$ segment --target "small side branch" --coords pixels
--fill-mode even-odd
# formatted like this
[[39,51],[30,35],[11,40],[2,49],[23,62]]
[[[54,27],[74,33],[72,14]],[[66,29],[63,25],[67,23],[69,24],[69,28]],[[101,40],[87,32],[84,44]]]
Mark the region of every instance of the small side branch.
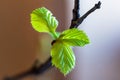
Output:
[[100,0],[97,4],[94,4],[96,5],[92,8],[81,17],[72,23],[74,23],[74,25],[71,25],[70,28],[76,28],[82,23],[85,18],[97,9],[100,9],[101,4]]
[[35,65],[37,64],[35,61],[35,63],[31,69],[21,73],[21,74],[16,75],[12,77],[7,77],[2,80],[19,80],[25,77],[32,75],[37,75],[41,74],[47,70],[51,67],[52,67],[51,58],[51,56],[45,63],[39,66]]

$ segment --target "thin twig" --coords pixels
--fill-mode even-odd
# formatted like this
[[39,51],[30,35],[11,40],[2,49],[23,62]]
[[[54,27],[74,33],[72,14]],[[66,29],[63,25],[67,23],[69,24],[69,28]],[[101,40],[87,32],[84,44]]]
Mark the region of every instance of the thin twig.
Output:
[[45,63],[40,66],[36,66],[36,61],[32,68],[24,72],[23,72],[20,74],[14,75],[16,76],[8,77],[4,78],[4,80],[19,80],[25,77],[32,75],[37,75],[41,74],[47,70],[52,66],[51,61],[51,56]]
[[94,4],[96,5],[92,8],[81,17],[75,21],[74,22],[74,26],[71,25],[70,28],[77,28],[83,21],[86,17],[97,9],[100,9],[101,4],[100,0],[97,4]]

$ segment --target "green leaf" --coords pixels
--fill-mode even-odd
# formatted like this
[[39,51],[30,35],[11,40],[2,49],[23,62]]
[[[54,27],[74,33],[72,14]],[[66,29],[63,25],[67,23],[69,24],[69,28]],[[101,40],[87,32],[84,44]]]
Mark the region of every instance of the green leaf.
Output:
[[64,31],[64,33],[63,31],[58,39],[59,40],[61,40],[65,43],[71,46],[83,46],[89,43],[89,39],[85,33],[83,31],[76,28],[72,28],[74,29],[69,29]]
[[43,7],[41,8],[40,8],[33,10],[33,12],[31,14],[31,23],[34,29],[39,32],[46,32],[52,34],[53,37],[56,38],[58,37],[57,33],[55,31],[58,25],[58,22],[55,17],[53,17],[51,12],[47,9]]
[[56,66],[54,67],[58,67],[56,68],[60,69],[60,70],[65,76],[67,74],[74,68],[75,64],[75,57],[71,48],[72,47],[68,47],[70,46],[64,43],[65,42],[58,40],[60,41],[55,42],[52,47],[51,52],[52,60],[52,64]]

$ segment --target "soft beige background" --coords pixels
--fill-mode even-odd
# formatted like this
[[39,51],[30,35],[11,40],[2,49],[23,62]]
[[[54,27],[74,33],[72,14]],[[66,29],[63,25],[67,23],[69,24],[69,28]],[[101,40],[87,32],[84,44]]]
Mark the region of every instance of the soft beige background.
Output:
[[[39,57],[42,61],[41,62],[45,61],[47,58],[49,54],[49,51],[46,49],[47,52],[43,51],[40,52],[38,49],[38,46],[40,46],[40,50],[43,50],[41,48],[43,47],[45,47],[41,45],[45,43],[46,46],[50,44],[51,39],[48,35],[42,34],[38,34],[38,32],[34,31],[31,26],[30,21],[30,14],[33,9],[38,8],[44,6],[51,10],[53,13],[57,18],[61,24],[58,26],[62,26],[59,29],[59,31],[64,30],[66,25],[65,22],[65,7],[64,5],[65,1],[47,0],[8,0],[4,0],[0,1],[0,80],[2,80],[3,77],[7,75],[9,76],[14,75],[21,72],[26,70],[30,68],[35,60],[36,60],[36,56],[37,56],[39,52]],[[57,78],[56,74],[58,74],[58,72],[56,72],[56,69],[51,69],[45,73],[45,78],[43,74],[40,78],[42,80],[53,80]],[[47,38],[47,41],[49,42],[44,42],[43,37]],[[43,43],[41,42],[41,44],[39,45],[39,39],[42,41],[43,41]],[[60,78],[56,80],[60,80],[62,78]],[[47,57],[45,56],[46,54],[47,56]],[[46,44],[47,43],[49,44]],[[44,52],[46,53],[43,53]]]

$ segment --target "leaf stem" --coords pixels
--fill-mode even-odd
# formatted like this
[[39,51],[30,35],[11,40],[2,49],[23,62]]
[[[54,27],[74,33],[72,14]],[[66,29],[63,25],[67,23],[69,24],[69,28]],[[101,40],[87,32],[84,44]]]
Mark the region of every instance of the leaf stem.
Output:
[[54,31],[51,33],[55,41],[59,36],[56,34],[58,33]]

